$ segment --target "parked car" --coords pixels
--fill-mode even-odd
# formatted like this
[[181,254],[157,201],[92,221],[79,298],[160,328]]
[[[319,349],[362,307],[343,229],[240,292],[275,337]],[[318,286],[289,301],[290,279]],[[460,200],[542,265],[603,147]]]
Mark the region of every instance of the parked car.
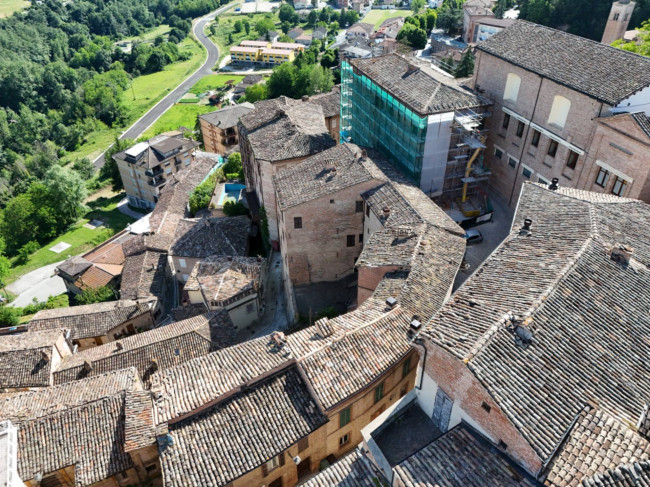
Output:
[[467,245],[475,244],[480,243],[483,241],[483,237],[480,231],[475,229],[470,229],[468,230],[467,230],[464,236],[466,240]]

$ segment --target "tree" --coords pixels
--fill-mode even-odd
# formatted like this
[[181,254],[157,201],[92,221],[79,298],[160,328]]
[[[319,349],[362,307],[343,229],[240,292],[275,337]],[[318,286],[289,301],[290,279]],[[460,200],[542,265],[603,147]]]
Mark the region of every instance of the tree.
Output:
[[440,62],[439,67],[445,71],[451,74],[453,74],[455,70],[455,63],[452,56],[451,55],[447,58],[443,58]]
[[72,169],[78,173],[82,179],[88,180],[92,178],[95,172],[95,168],[92,162],[87,158],[80,159],[76,159],[72,167]]
[[269,98],[276,98],[283,95],[291,97],[294,94],[293,89],[297,75],[296,68],[292,63],[284,63],[274,69],[267,83],[267,87]]
[[19,309],[11,307],[5,305],[0,307],[0,326],[9,327],[18,325],[20,321],[19,314]]
[[164,37],[161,35],[157,35],[154,40],[154,46],[158,47],[162,45],[164,42]]
[[248,20],[244,20],[243,24],[246,35],[249,35],[251,27],[250,23]]
[[236,33],[241,33],[243,29],[243,24],[241,20],[236,20],[233,26],[235,34]]
[[314,27],[318,19],[318,14],[316,10],[311,10],[308,15],[307,20],[307,25],[311,27]]
[[453,34],[457,33],[462,26],[463,19],[462,0],[444,0],[442,6],[438,9],[436,26],[443,29]]
[[292,18],[295,13],[295,8],[288,4],[284,4],[279,8],[278,13],[278,17],[281,22],[285,21],[290,22]]
[[337,35],[340,28],[339,22],[335,21],[329,25],[328,32],[328,34],[331,36],[335,36]]
[[321,66],[328,68],[334,67],[338,65],[338,49],[335,50],[327,49],[321,57]]
[[412,10],[416,13],[418,13],[425,5],[425,0],[412,0],[411,5]]
[[263,100],[268,98],[268,92],[265,84],[255,84],[246,88],[245,93],[245,98],[247,102],[254,103],[258,101]]
[[631,52],[650,57],[650,21],[645,21],[638,30],[637,41],[627,42],[621,39],[616,41],[612,44],[615,47]]
[[463,78],[468,77],[472,75],[474,71],[474,56],[471,49],[469,47],[464,53],[459,64],[458,65],[455,70],[454,75],[457,78]]
[[113,145],[107,149],[104,155],[105,159],[104,165],[100,171],[100,176],[104,179],[110,179],[112,182],[112,189],[117,192],[124,188],[123,184],[117,163],[113,156],[119,152],[123,151],[134,145],[134,141],[131,139],[119,139],[116,135]]
[[245,215],[248,214],[248,210],[242,202],[235,202],[233,198],[233,200],[228,200],[224,202],[223,207],[223,211],[225,215],[230,217],[233,216]]
[[425,48],[427,43],[427,36],[426,31],[420,28],[415,28],[410,31],[408,37],[408,41],[411,46],[415,49],[421,50]]
[[6,278],[9,274],[11,268],[11,264],[8,258],[3,255],[0,255],[0,285],[5,295],[6,299],[7,295],[5,288],[6,282]]
[[330,18],[332,11],[329,7],[328,7],[320,11],[319,16],[319,21],[326,22],[327,24],[330,20]]
[[256,32],[261,36],[266,36],[269,31],[274,29],[275,25],[273,20],[265,17],[256,22],[255,28]]
[[75,305],[83,305],[117,300],[117,292],[112,286],[102,286],[97,288],[86,288],[79,294],[75,296]]
[[55,210],[56,214],[64,221],[66,225],[72,223],[78,219],[85,208],[83,202],[87,195],[86,187],[83,179],[74,171],[57,165],[52,167],[46,174],[44,178],[44,183],[47,188],[51,203],[51,207]]
[[425,14],[426,26],[427,33],[430,33],[432,30],[436,25],[437,18],[437,14],[436,10],[432,9],[427,9]]
[[287,34],[292,27],[290,23],[286,21],[285,21],[281,23],[281,31],[285,34]]

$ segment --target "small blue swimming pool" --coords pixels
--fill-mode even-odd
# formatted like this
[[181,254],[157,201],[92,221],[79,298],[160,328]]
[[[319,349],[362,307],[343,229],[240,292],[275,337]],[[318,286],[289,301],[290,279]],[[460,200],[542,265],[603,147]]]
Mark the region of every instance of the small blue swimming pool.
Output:
[[239,184],[228,184],[228,183],[224,185],[224,188],[218,202],[218,206],[223,206],[224,202],[228,199],[232,198],[236,201],[238,201],[241,190],[245,188],[245,185]]

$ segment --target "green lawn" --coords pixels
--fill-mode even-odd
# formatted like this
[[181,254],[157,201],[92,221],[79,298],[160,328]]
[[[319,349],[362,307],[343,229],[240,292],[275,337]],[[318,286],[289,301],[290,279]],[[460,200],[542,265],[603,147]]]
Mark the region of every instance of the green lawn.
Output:
[[14,12],[26,8],[30,5],[30,2],[23,0],[0,0],[0,18],[10,16]]
[[214,106],[191,104],[175,104],[170,108],[143,134],[143,138],[149,138],[160,133],[175,130],[180,126],[184,126],[191,130],[194,128],[197,115],[217,110]]
[[[126,227],[133,219],[119,212],[116,205],[125,195],[119,194],[109,198],[103,197],[88,203],[91,210],[73,227],[64,234],[46,244],[39,250],[31,255],[27,263],[12,268],[5,282],[10,283],[26,273],[41,267],[87,251],[106,240]],[[48,250],[59,242],[66,242],[72,246],[60,254]],[[93,230],[83,227],[84,224],[93,219],[102,220],[105,226]]]
[[224,74],[217,74],[215,75],[209,75],[204,77],[193,86],[189,91],[189,92],[197,95],[207,91],[217,89],[225,85],[226,81],[233,80],[233,85],[239,83],[243,78],[243,76],[239,76]]
[[130,42],[137,40],[148,41],[153,41],[158,35],[162,35],[166,37],[170,30],[169,25],[165,24],[161,24],[161,25],[145,33],[140,36],[135,36],[123,39],[120,40]]
[[133,80],[132,85],[123,93],[122,98],[127,106],[127,123],[121,127],[109,128],[100,123],[97,129],[86,136],[86,141],[78,150],[68,153],[65,158],[66,162],[75,160],[77,158],[87,157],[93,160],[103,152],[113,142],[115,135],[119,135],[122,131],[133,123],[160,100],[176,87],[182,80],[198,68],[204,60],[205,51],[194,39],[186,38],[179,46],[179,50],[189,52],[193,55],[189,60],[166,66],[163,71],[138,77]]
[[413,15],[413,11],[409,10],[401,9],[384,10],[378,9],[372,9],[361,21],[361,22],[374,24],[375,28],[377,28],[386,20],[390,18],[397,17],[407,17]]

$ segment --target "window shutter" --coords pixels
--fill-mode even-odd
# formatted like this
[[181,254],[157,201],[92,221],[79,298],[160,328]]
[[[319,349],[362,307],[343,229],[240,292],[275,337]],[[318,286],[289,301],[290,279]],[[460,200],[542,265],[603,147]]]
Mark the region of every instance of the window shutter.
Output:
[[262,476],[265,477],[268,475],[268,470],[266,462],[264,463],[263,463],[261,467],[262,467]]
[[284,452],[279,455],[279,464],[280,466],[284,466],[285,462],[285,456]]

